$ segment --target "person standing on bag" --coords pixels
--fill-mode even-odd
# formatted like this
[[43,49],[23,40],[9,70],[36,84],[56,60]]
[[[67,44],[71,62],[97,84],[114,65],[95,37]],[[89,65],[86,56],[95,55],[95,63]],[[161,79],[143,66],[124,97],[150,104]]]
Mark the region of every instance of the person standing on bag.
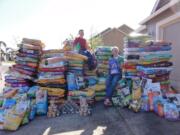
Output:
[[80,29],[82,30],[79,30],[79,37],[75,38],[73,45],[76,51],[77,50],[78,52],[85,51],[89,48],[88,47],[86,39],[84,39],[84,30]]

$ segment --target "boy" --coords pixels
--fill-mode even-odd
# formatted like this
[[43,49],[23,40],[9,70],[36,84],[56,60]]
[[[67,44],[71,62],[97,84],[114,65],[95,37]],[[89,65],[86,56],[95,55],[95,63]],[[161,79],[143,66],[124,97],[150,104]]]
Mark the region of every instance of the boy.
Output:
[[122,67],[123,59],[120,55],[119,57],[119,49],[116,47],[115,46],[112,50],[112,55],[113,55],[111,59],[109,61],[109,74],[106,81],[106,98],[104,102],[104,105],[107,106],[111,106],[112,104],[111,99],[116,86],[118,81],[121,79],[122,75]]

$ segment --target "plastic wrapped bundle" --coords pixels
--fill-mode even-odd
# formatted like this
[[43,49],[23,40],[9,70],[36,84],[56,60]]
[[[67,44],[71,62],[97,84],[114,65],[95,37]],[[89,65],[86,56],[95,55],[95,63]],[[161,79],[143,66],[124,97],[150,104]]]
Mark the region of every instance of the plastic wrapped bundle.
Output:
[[76,74],[78,76],[84,76],[84,64],[87,60],[88,58],[85,56],[80,54],[74,53],[76,52],[68,51],[70,52],[65,52],[65,56],[68,60],[68,72],[71,73]]
[[37,109],[36,114],[39,115],[46,115],[47,113],[48,102],[47,99],[48,101],[47,96],[47,91],[46,90],[42,90],[39,88],[36,92],[36,103]]
[[48,97],[48,103],[50,104],[52,102],[57,105],[60,106],[63,102],[64,104],[65,98],[64,100],[65,96],[65,90],[60,88],[52,88],[44,87],[40,87],[41,90],[46,91],[47,91]]
[[137,72],[136,65],[137,67],[138,62],[140,59],[139,52],[140,48],[144,46],[147,39],[150,39],[146,36],[138,36],[136,37],[126,37],[124,40],[124,59],[123,72],[123,76],[126,78],[137,78]]
[[97,68],[98,74],[101,76],[107,76],[108,72],[108,62],[109,60],[112,56],[112,47],[104,46],[98,46],[96,49],[96,54],[95,52],[97,60],[97,66],[98,64]]
[[87,88],[85,89],[82,91],[83,90],[79,91],[80,90],[76,91],[69,91],[68,94],[68,99],[73,101],[78,104],[79,104],[79,98],[82,96],[86,98],[89,105],[90,103],[91,105],[94,104],[95,92],[94,90],[90,88]]
[[[5,82],[6,82],[5,86],[10,87],[27,87],[32,85],[32,83],[36,77],[37,71],[37,69],[42,51],[43,42],[42,44],[42,42],[38,40],[34,40],[28,39],[27,38],[22,40],[21,44],[19,44],[19,50],[16,56],[16,61],[15,59],[16,64],[12,66],[9,70],[8,74],[5,78]],[[33,44],[31,44],[31,41],[33,41]]]
[[[68,64],[67,81],[68,83],[67,84],[68,88],[67,86],[69,92],[71,91],[75,91],[79,92],[84,89],[86,88],[85,80],[84,75],[84,66],[88,59],[86,56],[82,55],[72,51],[66,51],[65,54],[65,56],[68,60]],[[77,96],[71,95],[72,98],[76,99]]]
[[170,88],[170,84],[169,82],[170,78],[170,74],[173,69],[172,67],[173,63],[170,61],[172,57],[172,55],[170,52],[172,47],[171,43],[163,41],[149,41],[145,43],[145,46],[140,48],[140,59],[137,67],[138,73],[141,77],[145,78],[150,79],[155,83],[159,82],[161,86],[161,89],[164,96],[168,92]]
[[15,72],[22,74],[22,76],[26,79],[34,79],[36,77],[38,64],[39,64],[41,54],[42,54],[43,43],[39,40],[30,39],[24,38],[19,46],[19,50],[15,60],[16,64],[11,69]]
[[61,88],[65,89],[66,87],[66,83],[65,74],[67,70],[67,60],[64,56],[64,52],[63,54],[62,50],[45,50],[47,51],[43,51],[43,53],[41,61],[39,67],[38,79],[35,81],[41,86],[46,87],[57,88]]
[[[35,101],[33,106],[31,103],[36,100],[35,99],[35,94],[37,90],[37,89],[30,87],[33,85],[38,73],[38,67],[42,51],[43,46],[44,46],[42,42],[39,40],[30,39],[24,38],[20,44],[19,43],[19,48],[18,52],[16,56],[15,65],[9,68],[9,72],[8,70],[6,77],[5,75],[5,86],[3,90],[3,102],[2,106],[4,121],[3,128],[0,124],[0,128],[2,128],[8,130],[17,130],[20,125],[26,124],[35,117]],[[28,95],[29,91],[32,91],[33,88],[34,92],[33,96]]]
[[42,59],[51,58],[56,57],[60,57],[64,56],[64,51],[59,49],[53,49],[49,50],[44,50],[42,55]]
[[40,86],[40,90],[45,91],[47,92],[48,108],[48,114],[47,112],[48,117],[54,117],[59,116],[60,113],[58,108],[64,103],[65,99],[65,93],[67,85],[66,76],[68,61],[65,55],[63,50],[53,49],[51,50],[47,50],[43,51],[43,53],[39,67],[38,79],[36,81],[41,87]]
[[98,79],[98,83],[95,85],[91,87],[91,88],[95,90],[95,94],[96,94],[95,100],[98,101],[104,100],[104,99],[106,95],[105,89],[106,87],[105,82],[106,84],[106,77],[99,77]]

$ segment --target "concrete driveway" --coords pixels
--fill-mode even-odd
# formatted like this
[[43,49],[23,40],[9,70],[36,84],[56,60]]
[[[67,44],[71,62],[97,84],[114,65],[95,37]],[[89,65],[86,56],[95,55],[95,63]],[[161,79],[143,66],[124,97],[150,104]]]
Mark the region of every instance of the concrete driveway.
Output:
[[109,108],[104,108],[102,103],[97,103],[93,110],[93,115],[88,117],[82,117],[78,115],[64,115],[56,118],[38,117],[27,125],[21,127],[18,131],[14,132],[0,131],[0,135],[179,135],[180,133],[180,127],[179,129],[180,122],[170,122],[164,119],[157,116],[153,113],[134,113],[127,109]]
[[2,65],[0,65],[0,93],[1,93],[4,86],[4,81],[2,80],[4,77],[4,75],[5,73],[12,64],[13,63],[2,63]]
[[[18,131],[12,132],[4,131],[0,131],[0,135],[180,135],[180,122],[170,122],[164,119],[157,116],[153,113],[135,113],[127,109],[111,108],[104,108],[102,103],[97,103],[93,109],[93,115],[88,117],[82,117],[78,115],[64,115],[56,118],[38,117],[27,125],[20,127]],[[8,69],[9,65],[7,64],[0,67],[3,73]]]

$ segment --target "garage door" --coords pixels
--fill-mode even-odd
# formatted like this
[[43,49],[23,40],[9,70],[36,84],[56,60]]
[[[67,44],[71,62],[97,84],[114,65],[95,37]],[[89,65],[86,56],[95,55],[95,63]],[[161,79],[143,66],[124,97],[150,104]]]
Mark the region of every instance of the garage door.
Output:
[[180,19],[174,23],[169,25],[164,28],[164,32],[163,34],[164,40],[172,42],[173,46],[172,52],[173,56],[173,59],[172,60],[174,64],[173,69],[174,67],[174,69],[171,75],[172,85],[179,90],[180,90]]

